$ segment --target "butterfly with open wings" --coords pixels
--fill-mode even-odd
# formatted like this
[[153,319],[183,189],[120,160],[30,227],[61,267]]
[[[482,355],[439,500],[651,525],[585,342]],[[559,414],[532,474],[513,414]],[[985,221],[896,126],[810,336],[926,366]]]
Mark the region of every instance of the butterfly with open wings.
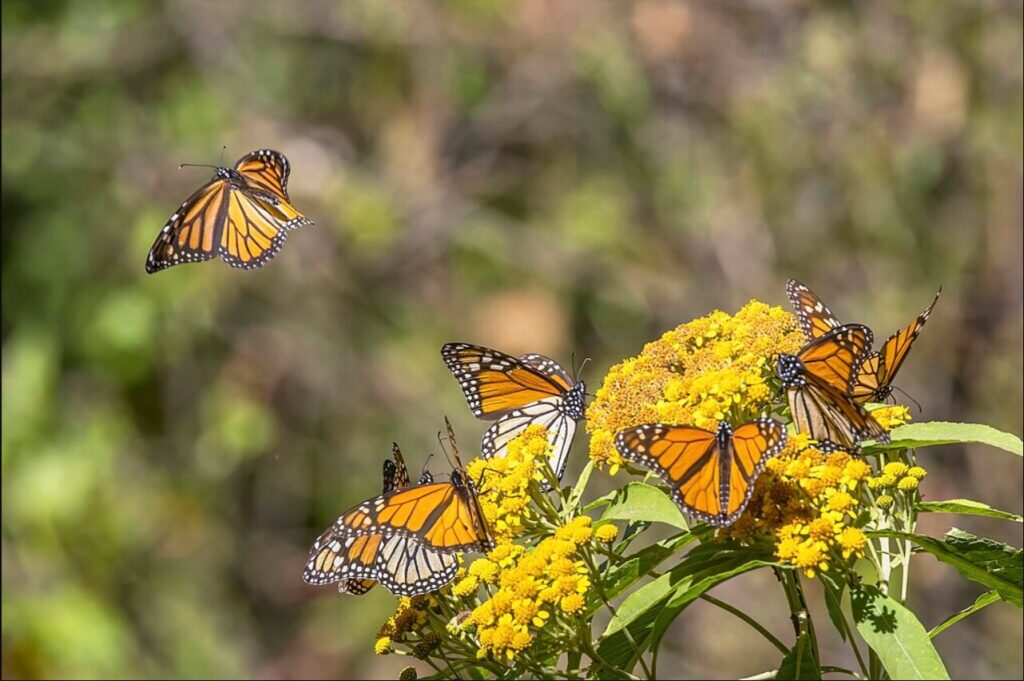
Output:
[[189,197],[171,217],[158,235],[147,257],[145,270],[151,274],[166,268],[184,263],[206,261],[218,256],[233,267],[252,269],[260,267],[272,258],[281,248],[289,231],[313,223],[291,205],[287,189],[290,166],[285,156],[279,152],[263,149],[246,154],[230,168],[218,167],[213,179]]

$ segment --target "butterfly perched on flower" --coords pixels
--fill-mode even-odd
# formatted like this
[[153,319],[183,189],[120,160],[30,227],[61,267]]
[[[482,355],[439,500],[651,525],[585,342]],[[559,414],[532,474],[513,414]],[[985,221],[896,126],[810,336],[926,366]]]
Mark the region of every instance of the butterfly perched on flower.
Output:
[[570,447],[578,421],[584,418],[585,383],[574,381],[557,362],[540,354],[527,354],[517,358],[489,348],[465,343],[446,343],[441,350],[442,358],[460,384],[472,412],[479,418],[496,421],[484,434],[481,447],[484,458],[503,457],[510,442],[532,424],[546,427],[553,451],[549,464],[559,480],[564,472]]
[[862,325],[851,324],[837,327],[807,343],[796,355],[780,354],[777,365],[777,373],[787,394],[787,398],[796,428],[820,442],[824,450],[842,449],[849,451],[858,451],[862,440],[871,439],[880,442],[888,442],[888,434],[864,407],[847,394],[847,388],[862,357],[871,349],[872,337],[871,330]]
[[753,492],[754,484],[766,461],[780,452],[787,441],[786,429],[774,419],[762,418],[746,422],[734,429],[723,419],[715,432],[692,426],[650,423],[623,430],[616,435],[615,445],[621,455],[652,470],[669,486],[672,498],[682,511],[719,527],[730,525],[742,514]]
[[[397,443],[393,443],[392,459],[386,459],[383,463],[383,495],[410,486],[410,478],[400,449]],[[377,584],[375,579],[339,579],[338,584],[338,592],[357,595],[365,594]],[[430,557],[431,563],[435,558],[442,566],[440,578],[446,573],[457,570],[457,560],[455,556],[450,554],[435,554]],[[327,530],[316,542],[321,546],[326,546],[335,540],[333,527]],[[429,484],[433,482],[432,476],[428,471],[424,471],[418,484]],[[419,548],[425,558],[429,550],[425,548]]]
[[[941,287],[932,302],[916,319],[890,336],[878,351],[865,353],[852,375],[846,391],[858,402],[882,402],[892,394],[892,382],[909,353],[912,346],[928,319],[941,293]],[[786,291],[802,328],[809,340],[814,340],[842,325],[820,298],[807,287],[791,278],[786,284]]]
[[494,544],[477,499],[475,486],[464,471],[448,423],[449,441],[452,445],[455,467],[448,482],[434,482],[429,479],[417,485],[402,487],[367,500],[346,511],[314,543],[302,577],[307,583],[319,585],[341,580],[364,580],[375,580],[397,596],[411,596],[438,590],[453,579],[457,570],[456,553],[474,551],[485,553],[493,548]]
[[145,270],[150,274],[181,263],[205,261],[217,256],[233,267],[251,269],[260,267],[279,251],[289,231],[312,222],[291,205],[287,190],[290,167],[286,157],[279,152],[263,149],[246,154],[230,168],[218,167],[213,179],[188,198],[170,218],[157,237],[147,257]]

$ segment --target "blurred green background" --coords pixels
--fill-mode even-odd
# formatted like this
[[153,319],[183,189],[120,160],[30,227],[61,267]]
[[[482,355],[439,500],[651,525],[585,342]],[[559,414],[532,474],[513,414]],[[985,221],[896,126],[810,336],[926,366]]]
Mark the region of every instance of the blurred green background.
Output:
[[[438,355],[441,343],[456,339],[593,361],[585,372],[593,390],[607,367],[672,326],[718,307],[732,312],[752,297],[783,305],[785,278],[798,276],[820,293],[843,320],[869,323],[882,338],[921,311],[941,283],[944,293],[899,382],[924,406],[917,418],[978,421],[1022,433],[1022,6],[1020,2],[588,2],[469,0],[456,2],[4,2],[2,6],[3,677],[394,677],[404,661],[372,656],[372,636],[395,602],[379,589],[360,599],[306,586],[299,577],[311,541],[339,512],[379,489],[380,462],[397,439],[416,475],[447,412],[467,448],[482,433]],[[291,198],[317,225],[297,231],[274,261],[258,272],[234,271],[218,261],[145,275],[145,252],[173,209],[211,173],[178,163],[217,163],[224,145],[227,163],[257,147],[281,149],[292,160]],[[700,603],[681,617],[660,661],[665,674],[733,678],[778,666],[777,654],[751,630]],[[983,447],[946,447],[922,452],[930,498],[972,497],[1021,514],[1022,461]],[[1021,611],[999,603],[936,639],[953,677],[1022,677]],[[920,558],[912,602],[927,627],[972,602],[979,590],[928,558]],[[715,592],[792,637],[781,596],[767,575],[751,574]],[[939,534],[952,523],[1021,546],[1021,526],[934,515],[924,529]],[[569,465],[570,476],[586,461],[582,435]],[[842,662],[849,651],[836,639],[826,657]]]

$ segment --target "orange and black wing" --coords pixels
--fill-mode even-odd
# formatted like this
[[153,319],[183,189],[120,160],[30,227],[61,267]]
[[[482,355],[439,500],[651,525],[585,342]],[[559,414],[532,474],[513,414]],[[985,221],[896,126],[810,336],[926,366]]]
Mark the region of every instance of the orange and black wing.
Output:
[[823,336],[841,325],[839,321],[821,299],[806,286],[794,279],[789,279],[786,285],[786,292],[802,329],[809,340]]
[[206,261],[218,255],[222,228],[231,192],[230,184],[224,179],[215,179],[190,196],[170,218],[157,237],[147,257],[145,270],[150,274],[181,263]]
[[888,433],[866,409],[829,383],[808,376],[804,386],[791,386],[787,388],[787,396],[794,424],[799,432],[805,433],[819,442],[823,450],[841,449],[852,452],[858,451],[861,441],[869,439],[879,442],[889,442]]
[[228,193],[226,214],[217,249],[223,260],[233,267],[252,269],[260,267],[277,254],[287,237],[287,227],[285,222],[272,211],[274,207],[251,197],[241,190],[236,189]]
[[866,356],[857,368],[856,377],[850,388],[850,393],[858,402],[881,401],[888,397],[891,392],[891,384],[930,315],[941,293],[941,287],[932,302],[912,323],[896,332],[886,340],[879,352]]
[[872,332],[865,326],[857,324],[851,324],[838,327],[826,334],[808,342],[798,353],[798,357],[803,364],[807,373],[831,385],[842,392],[846,392],[852,384],[856,369],[862,357],[870,352],[872,341]]
[[458,381],[474,414],[479,418],[494,419],[536,401],[554,396],[564,398],[571,386],[557,373],[544,373],[511,356],[489,348],[463,343],[446,343],[441,350],[443,359]]
[[715,434],[696,427],[659,424],[645,424],[619,432],[616,437],[616,448],[623,457],[652,469],[669,487],[672,498],[682,510],[708,522],[716,523],[726,515],[722,503],[721,487],[729,482],[722,477],[721,453],[717,446]]
[[284,228],[290,230],[312,222],[291,205],[287,189],[290,167],[287,158],[279,152],[267,149],[263,149],[244,155],[235,165],[235,169],[247,182],[246,191],[253,197],[265,203],[268,211],[281,223]]
[[762,418],[749,421],[735,429],[731,439],[727,481],[728,485],[722,488],[727,494],[721,501],[723,517],[721,524],[727,525],[735,521],[744,511],[754,490],[754,484],[768,459],[778,454],[786,444],[787,436],[785,428],[778,422],[773,419]]

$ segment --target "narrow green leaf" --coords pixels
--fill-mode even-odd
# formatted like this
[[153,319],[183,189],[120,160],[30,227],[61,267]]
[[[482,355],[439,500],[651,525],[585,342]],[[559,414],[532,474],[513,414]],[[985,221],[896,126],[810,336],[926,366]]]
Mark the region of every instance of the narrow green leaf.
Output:
[[[604,590],[610,599],[616,597],[648,574],[652,569],[686,545],[696,540],[696,534],[685,532],[642,549],[621,563],[602,570],[604,577]],[[594,611],[602,604],[596,590],[591,592],[590,601],[590,610]]]
[[[597,652],[603,660],[614,666],[631,672],[638,660],[633,647],[625,635],[625,631],[620,630],[608,636],[602,636],[597,645]],[[658,614],[658,608],[651,608],[626,627],[642,653],[649,646],[651,627]],[[601,666],[601,673],[597,674],[594,678],[614,678],[611,671]]]
[[886,444],[873,443],[864,447],[864,452],[869,453],[955,443],[978,443],[990,445],[1020,456],[1024,456],[1024,444],[1019,436],[1000,431],[987,425],[950,422],[923,422],[904,425],[896,428],[890,433],[891,442]]
[[1019,515],[993,508],[981,502],[967,499],[953,499],[942,501],[920,502],[914,506],[920,511],[936,513],[953,513],[982,516],[1008,520],[1019,523],[1024,522],[1024,518]]
[[667,494],[660,488],[641,483],[633,482],[619,490],[597,523],[615,520],[661,522],[685,530],[690,528],[679,509]]
[[883,594],[874,586],[862,586],[851,590],[851,603],[856,627],[865,641],[875,652],[892,679],[949,679],[948,673],[923,626],[912,612],[896,601]]
[[965,577],[997,592],[1002,599],[1019,607],[1024,606],[1024,555],[1021,550],[993,540],[981,538],[957,529],[952,529],[941,540],[927,536],[893,531],[879,531],[868,533],[874,536],[887,536],[912,541],[915,546],[956,569]]
[[779,668],[775,675],[774,679],[789,681],[818,680],[823,677],[814,656],[811,642],[807,633],[802,633],[798,638],[792,649],[784,656]]
[[1001,600],[998,593],[994,590],[985,593],[978,597],[974,604],[962,610],[948,618],[929,632],[929,637],[934,638],[957,622],[993,603]]
[[591,476],[594,467],[594,463],[591,459],[586,465],[579,475],[577,481],[566,500],[566,509],[573,509],[577,507]]
[[674,586],[671,574],[666,573],[632,593],[618,606],[616,614],[612,617],[603,634],[602,638],[615,633],[632,622],[666,598],[673,591]]
[[845,589],[845,583],[841,581],[837,581],[830,578],[826,572],[820,575],[824,590],[827,611],[835,629],[839,634],[844,642],[847,640],[847,636],[845,619],[842,610],[842,596]]

